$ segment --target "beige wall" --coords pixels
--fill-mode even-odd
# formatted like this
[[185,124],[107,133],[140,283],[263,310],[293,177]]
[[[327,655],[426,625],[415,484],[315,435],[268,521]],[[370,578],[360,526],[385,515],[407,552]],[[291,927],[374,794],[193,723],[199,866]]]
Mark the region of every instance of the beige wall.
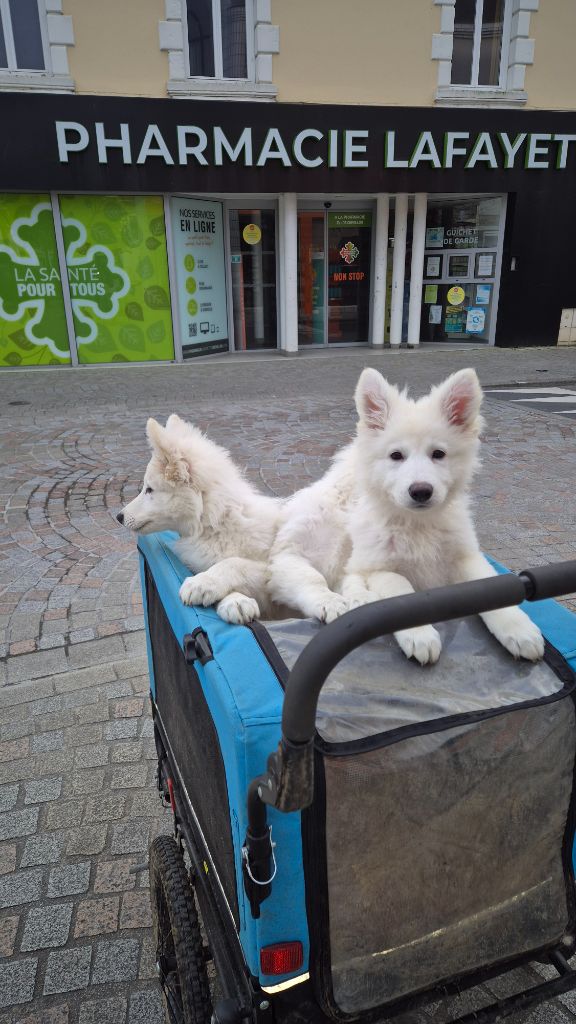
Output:
[[[431,0],[272,0],[272,22],[280,27],[280,53],[273,58],[273,75],[280,102],[424,106],[433,106],[437,84],[438,62],[431,59],[432,37],[440,29],[440,7]],[[166,97],[168,55],[159,49],[158,24],[165,16],[165,0],[64,0],[64,12],[73,16],[75,45],[68,48],[70,70],[78,93]],[[531,17],[530,34],[535,40],[535,63],[526,69],[527,108],[539,109],[576,109],[576,75],[574,71],[574,41],[576,37],[576,0],[545,0]]]
[[546,0],[540,4],[540,10],[531,15],[530,34],[535,40],[534,64],[526,69],[526,88],[528,95],[528,104],[529,108],[572,110],[576,109],[576,81],[574,47],[576,39],[576,0]]
[[118,94],[154,97],[166,95],[166,83],[168,76],[168,56],[159,49],[158,22],[165,17],[165,6],[163,0],[65,0],[64,13],[73,15],[75,46],[68,48],[70,69],[78,93]]
[[272,22],[280,26],[280,54],[274,57],[273,77],[280,101],[352,104],[424,106],[433,104],[437,78],[437,62],[431,60],[432,34],[439,31],[440,9],[428,0],[329,0],[272,0]]

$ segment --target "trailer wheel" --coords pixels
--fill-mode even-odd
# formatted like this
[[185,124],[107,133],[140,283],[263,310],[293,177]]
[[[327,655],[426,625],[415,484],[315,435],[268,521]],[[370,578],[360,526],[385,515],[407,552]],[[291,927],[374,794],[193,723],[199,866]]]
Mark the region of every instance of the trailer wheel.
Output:
[[210,1024],[212,1008],[201,933],[191,885],[181,854],[174,840],[168,836],[158,836],[151,845],[149,855],[150,891],[152,911],[152,923],[158,973],[163,992],[168,1018],[171,1024]]

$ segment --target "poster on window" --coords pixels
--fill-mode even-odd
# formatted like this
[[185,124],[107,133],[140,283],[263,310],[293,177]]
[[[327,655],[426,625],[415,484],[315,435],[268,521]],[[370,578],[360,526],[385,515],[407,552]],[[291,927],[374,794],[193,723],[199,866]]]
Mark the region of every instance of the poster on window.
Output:
[[443,248],[444,242],[444,228],[440,226],[428,227],[426,229],[425,244],[426,248]]
[[170,201],[171,221],[177,288],[179,323],[184,357],[207,351],[228,351],[228,332],[222,206],[219,202],[183,197],[172,197]]
[[494,253],[484,253],[482,254],[477,254],[476,259],[476,277],[490,277],[494,276]]
[[0,366],[26,366],[70,363],[70,353],[51,203],[49,195],[0,194]]
[[430,278],[433,277],[440,277],[440,267],[441,257],[437,256],[428,256],[426,260],[426,277]]
[[162,198],[154,196],[64,195],[59,199],[70,292],[79,362],[85,364],[158,360],[172,360],[174,355],[165,229]]

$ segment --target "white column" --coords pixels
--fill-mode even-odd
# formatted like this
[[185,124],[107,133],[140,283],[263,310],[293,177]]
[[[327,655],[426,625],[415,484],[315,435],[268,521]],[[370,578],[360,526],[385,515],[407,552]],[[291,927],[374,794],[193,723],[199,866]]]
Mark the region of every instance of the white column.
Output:
[[427,205],[427,193],[416,193],[414,201],[414,209],[411,266],[409,310],[407,336],[407,342],[409,346],[417,346],[420,341],[420,331],[422,300],[422,293]]
[[372,346],[381,347],[384,343],[386,304],[389,207],[389,194],[378,194],[376,205],[376,227],[374,255],[373,296],[371,342]]
[[402,338],[403,297],[404,289],[406,241],[407,228],[408,194],[397,194],[395,200],[394,239],[392,285],[390,329],[390,346],[399,346]]
[[282,271],[280,278],[282,316],[281,321],[280,348],[285,352],[298,352],[298,314],[297,239],[297,197],[295,193],[287,193],[279,197],[279,216],[280,222],[279,241],[282,250],[280,264]]

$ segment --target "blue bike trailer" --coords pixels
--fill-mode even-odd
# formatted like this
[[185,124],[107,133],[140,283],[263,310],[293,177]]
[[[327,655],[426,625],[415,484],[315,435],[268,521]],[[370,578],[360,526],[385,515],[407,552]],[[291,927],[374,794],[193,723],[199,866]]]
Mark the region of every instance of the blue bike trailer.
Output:
[[[221,909],[215,926],[227,932],[229,970],[244,973],[254,1006],[278,1007],[305,1001],[307,1017],[322,1020],[390,1019],[421,1001],[437,1000],[447,986],[470,987],[536,957],[565,959],[573,953],[576,924],[573,865],[574,814],[576,617],[551,599],[524,605],[549,640],[544,663],[515,662],[489,635],[473,611],[504,603],[482,604],[485,585],[509,589],[508,604],[520,603],[520,580],[515,576],[460,586],[458,609],[441,598],[455,587],[432,592],[419,624],[438,616],[443,648],[438,665],[423,667],[407,661],[385,629],[373,625],[381,607],[391,611],[403,602],[422,603],[424,594],[365,607],[326,627],[301,619],[241,627],[225,624],[212,609],[184,607],[177,592],[188,571],[173,554],[170,534],[139,538],[150,659],[151,691],[162,781],[169,776],[184,838],[193,834],[202,854],[194,885],[204,917],[210,917],[208,893]],[[329,660],[302,689],[302,666],[322,647]],[[367,643],[349,643],[355,624],[372,617]],[[300,735],[299,708],[308,716],[313,703],[313,716]],[[555,985],[571,989],[574,980],[562,971]],[[552,997],[553,989],[543,986],[529,1001]],[[210,946],[220,945],[205,919]],[[478,1020],[496,1020],[494,1006]]]

